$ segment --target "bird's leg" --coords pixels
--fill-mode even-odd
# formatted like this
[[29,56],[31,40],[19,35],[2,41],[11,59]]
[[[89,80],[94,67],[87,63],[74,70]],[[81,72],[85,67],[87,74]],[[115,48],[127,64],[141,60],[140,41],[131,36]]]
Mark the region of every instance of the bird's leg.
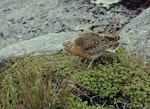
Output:
[[87,63],[88,60],[86,59],[85,58],[84,63]]
[[110,52],[114,52],[112,53],[116,52],[116,51],[120,46],[120,45],[114,49],[106,49],[106,51]]
[[116,52],[116,50],[119,50],[117,49],[121,46],[120,45],[113,51]]
[[89,69],[94,60],[94,58],[89,64],[87,68],[87,71]]

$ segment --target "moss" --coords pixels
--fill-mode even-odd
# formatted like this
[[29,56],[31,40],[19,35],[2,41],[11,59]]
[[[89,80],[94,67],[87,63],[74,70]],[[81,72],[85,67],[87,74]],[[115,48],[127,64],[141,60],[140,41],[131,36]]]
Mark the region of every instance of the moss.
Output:
[[[0,74],[0,91],[2,92],[0,95],[1,104],[2,108],[18,108],[23,105],[24,107],[31,108],[53,108],[78,109],[101,109],[108,108],[112,109],[120,103],[127,103],[129,108],[142,108],[150,103],[150,98],[148,98],[150,95],[150,69],[147,67],[145,67],[132,57],[127,56],[124,50],[121,47],[116,53],[112,53],[106,52],[93,64],[89,70],[85,70],[88,64],[83,63],[80,59],[67,53],[61,52],[55,54],[51,54],[35,56],[24,56],[18,59],[15,58],[10,61],[5,69],[1,69]],[[77,83],[94,92],[103,98],[107,98],[108,105],[106,107],[100,106],[88,106],[87,101],[83,103],[80,98],[72,94],[71,91],[72,87],[74,87],[74,83]],[[59,81],[60,80],[64,81],[60,83],[61,87],[58,87]],[[55,82],[53,80],[54,77],[56,77]]]

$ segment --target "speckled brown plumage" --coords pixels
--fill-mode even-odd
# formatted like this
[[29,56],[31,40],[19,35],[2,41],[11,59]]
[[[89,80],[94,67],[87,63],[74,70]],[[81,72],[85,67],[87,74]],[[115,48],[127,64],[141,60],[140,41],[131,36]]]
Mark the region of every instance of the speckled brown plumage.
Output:
[[97,58],[105,51],[109,51],[114,52],[119,46],[119,36],[116,34],[108,34],[106,33],[102,34],[98,34],[92,31],[86,31],[79,33],[77,37],[74,41],[75,42],[72,42],[68,41],[63,44],[65,49],[65,50],[74,55],[79,56],[83,58],[91,61],[91,62],[87,69],[88,69],[93,61]]

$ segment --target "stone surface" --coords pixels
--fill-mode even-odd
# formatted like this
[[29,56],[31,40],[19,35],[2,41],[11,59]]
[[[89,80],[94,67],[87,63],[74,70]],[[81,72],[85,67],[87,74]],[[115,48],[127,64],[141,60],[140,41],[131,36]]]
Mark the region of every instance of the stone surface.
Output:
[[[49,37],[53,36],[54,32],[56,37],[52,37],[51,41],[52,40],[60,40],[60,37],[63,42],[63,38],[59,36],[65,32],[67,33],[71,32],[76,34],[82,30],[85,30],[89,28],[93,25],[100,25],[99,31],[100,30],[101,31],[111,22],[115,21],[120,24],[123,24],[129,22],[131,18],[135,17],[137,14],[137,12],[128,10],[122,6],[114,6],[113,8],[109,9],[103,6],[97,4],[97,5],[90,2],[90,0],[10,0],[1,0],[0,7],[0,60],[4,58],[9,56],[22,54],[21,50],[14,49],[10,49],[12,48],[20,43],[24,45],[30,45],[30,47],[27,47],[26,50],[27,53],[34,50],[35,53],[42,52],[40,51],[54,52],[58,50],[54,48],[51,48],[51,45],[47,44],[45,45],[43,44],[40,50],[34,45],[38,45],[39,43],[48,43],[46,38],[40,39],[41,38],[45,36],[47,34],[53,34],[48,36]],[[32,42],[35,44],[30,44],[32,43],[30,42],[39,37],[39,40],[36,40],[36,42]],[[74,37],[77,35],[73,34],[72,34],[68,37]],[[64,40],[66,36],[67,35],[64,35]],[[58,43],[54,43],[55,45]]]
[[121,37],[121,42],[122,44],[126,49],[129,54],[133,54],[134,55],[141,60],[142,59],[144,63],[147,63],[150,59],[150,8],[149,8],[145,10],[140,14],[140,15],[131,20],[131,22],[126,25],[125,26],[121,31],[120,33]]
[[91,0],[92,3],[101,4],[104,6],[109,7],[110,4],[111,6],[111,4],[119,2],[121,0]]
[[[73,40],[77,33],[75,32],[60,32],[62,33],[57,34],[59,33],[52,33],[41,36],[34,38],[33,38],[29,40],[25,40],[11,45],[1,49],[0,52],[0,59],[6,59],[10,57],[16,56],[20,56],[24,54],[34,54],[39,53],[37,54],[42,53],[40,54],[45,53],[53,53],[57,51],[59,51],[63,49],[62,43],[66,41],[67,40]],[[60,38],[55,38],[58,37]]]

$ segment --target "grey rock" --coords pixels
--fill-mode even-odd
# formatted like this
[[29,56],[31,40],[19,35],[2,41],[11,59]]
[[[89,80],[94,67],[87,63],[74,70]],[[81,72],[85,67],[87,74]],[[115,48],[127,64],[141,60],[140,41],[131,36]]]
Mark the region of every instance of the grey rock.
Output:
[[103,4],[103,6],[109,7],[110,4],[116,3],[120,1],[121,0],[91,0],[92,3],[101,4]]
[[[73,40],[76,36],[77,33],[75,32],[63,32],[61,33],[50,33],[46,35],[41,36],[20,42],[16,43],[1,49],[0,52],[0,60],[9,58],[15,56],[20,56],[24,54],[35,54],[39,53],[37,54],[48,53],[54,53],[54,52],[62,50],[63,48],[62,44],[67,40]],[[58,37],[60,38],[55,38]]]
[[[7,0],[1,0],[0,7],[0,49],[14,43],[16,43],[20,41],[26,40],[46,34],[51,33],[57,32],[72,31],[78,31],[87,29],[92,25],[96,24],[101,25],[102,28],[106,25],[108,24],[115,19],[119,23],[121,18],[122,19],[121,24],[127,22],[130,18],[132,16],[127,14],[128,13],[132,13],[125,9],[119,9],[119,11],[117,11],[118,7],[115,11],[107,10],[101,6],[90,3],[90,0],[76,0],[78,1],[70,0],[11,0],[13,1]],[[135,13],[131,15],[133,15],[137,15]],[[117,14],[120,13],[122,14]]]
[[[137,15],[136,11],[130,11],[125,8],[121,6],[117,6],[110,9],[91,3],[90,0],[10,0],[1,0],[0,7],[0,59],[12,56],[17,56],[23,54],[23,52],[30,53],[32,52],[37,53],[44,51],[51,52],[55,52],[60,49],[60,45],[59,41],[63,42],[66,38],[67,34],[69,34],[68,39],[75,37],[75,32],[76,34],[82,30],[86,30],[93,25],[99,25],[101,32],[109,24],[115,20],[117,23],[122,24],[129,22],[131,18],[135,17]],[[51,46],[48,42],[48,40],[52,42],[59,42],[57,43],[52,43],[55,45]],[[53,46],[57,45],[58,43],[58,48]],[[25,48],[25,51],[21,50]]]
[[141,14],[131,20],[131,22],[126,25],[125,26],[121,31],[120,34],[121,38],[121,42],[122,44],[130,55],[134,55],[137,58],[143,61],[144,65],[145,64],[150,60],[150,8],[149,8],[145,10],[141,13]]

